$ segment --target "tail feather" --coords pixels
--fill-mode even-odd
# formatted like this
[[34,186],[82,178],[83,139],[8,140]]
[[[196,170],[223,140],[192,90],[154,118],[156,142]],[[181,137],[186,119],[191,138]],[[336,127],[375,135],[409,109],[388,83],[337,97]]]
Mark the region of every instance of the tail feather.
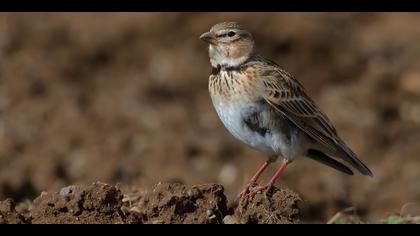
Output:
[[357,156],[344,142],[340,140],[337,144],[344,153],[344,160],[348,161],[353,166],[361,173],[368,176],[373,177],[373,173],[371,171]]
[[312,159],[320,162],[326,165],[344,173],[351,175],[353,175],[353,171],[349,168],[343,164],[326,155],[326,154],[320,151],[313,149],[309,149],[307,153],[307,156]]

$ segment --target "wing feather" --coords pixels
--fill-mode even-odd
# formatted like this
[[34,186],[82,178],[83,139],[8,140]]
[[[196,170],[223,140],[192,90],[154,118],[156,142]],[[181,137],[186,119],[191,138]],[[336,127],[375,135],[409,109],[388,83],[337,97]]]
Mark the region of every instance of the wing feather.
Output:
[[335,128],[325,114],[319,109],[315,103],[306,92],[303,86],[288,73],[282,69],[276,64],[272,62],[267,62],[260,71],[260,77],[263,82],[263,87],[262,91],[265,101],[269,104],[276,110],[284,115],[302,130],[311,137],[333,153],[340,153],[339,157],[350,163],[359,170],[363,174],[372,176],[371,172],[345,144],[339,137]]
[[335,129],[331,124],[327,117],[323,114],[315,104],[313,100],[309,97],[301,84],[290,76],[287,72],[283,71],[279,68],[273,67],[268,67],[273,71],[262,73],[262,75],[267,74],[271,76],[262,76],[264,86],[263,93],[264,99],[272,106],[288,118],[312,137],[322,143],[332,151],[336,150],[334,139],[337,133]]

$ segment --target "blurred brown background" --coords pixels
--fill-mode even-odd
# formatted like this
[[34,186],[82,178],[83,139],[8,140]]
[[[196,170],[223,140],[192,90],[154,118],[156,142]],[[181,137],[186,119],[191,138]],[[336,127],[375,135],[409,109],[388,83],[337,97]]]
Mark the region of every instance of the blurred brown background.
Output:
[[[99,13],[95,14],[3,13],[0,17],[0,200],[10,196],[19,201],[37,196],[43,190],[59,189],[69,184],[88,183],[98,180],[109,183],[119,183],[123,186],[149,186],[161,181],[180,181],[189,185],[211,182],[223,183],[231,200],[264,160],[263,155],[246,147],[234,139],[222,125],[213,109],[207,90],[207,81],[210,70],[206,45],[197,38],[219,21],[235,20],[244,23],[254,35],[259,49],[263,55],[274,60],[297,77],[334,123],[343,138],[374,172],[375,178],[367,178],[357,174],[351,178],[310,160],[299,161],[289,166],[277,185],[290,188],[301,194],[310,207],[308,221],[325,221],[337,211],[349,206],[355,206],[362,217],[369,220],[399,211],[405,203],[420,201],[420,27],[420,14],[377,13],[373,14],[321,13],[231,13]],[[274,170],[273,166],[263,177],[266,181]]]

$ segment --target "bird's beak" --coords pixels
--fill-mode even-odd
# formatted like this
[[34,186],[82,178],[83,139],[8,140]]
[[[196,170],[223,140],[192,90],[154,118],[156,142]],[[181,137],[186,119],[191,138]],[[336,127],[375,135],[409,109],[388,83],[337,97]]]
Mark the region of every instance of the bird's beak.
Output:
[[209,32],[205,32],[207,33],[203,33],[200,37],[200,39],[208,43],[212,43],[211,44],[215,42],[215,38],[213,33]]

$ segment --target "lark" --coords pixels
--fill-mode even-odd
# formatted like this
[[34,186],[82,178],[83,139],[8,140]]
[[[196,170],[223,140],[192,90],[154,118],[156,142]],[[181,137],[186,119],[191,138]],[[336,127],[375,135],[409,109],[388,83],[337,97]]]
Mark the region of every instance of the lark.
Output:
[[[364,175],[374,176],[369,169],[345,143],[339,136],[335,128],[328,118],[320,109],[306,91],[302,84],[297,81],[292,75],[283,69],[277,64],[259,54],[252,34],[242,25],[236,22],[225,22],[214,25],[208,32],[201,35],[201,39],[209,44],[209,54],[212,71],[209,77],[209,90],[214,107],[221,121],[232,135],[250,147],[263,152],[267,158],[265,162],[245,186],[239,195],[241,199],[252,189],[256,191],[269,190],[274,184],[288,164],[302,157],[307,157],[322,163],[346,174],[353,175],[353,171],[338,159],[350,165]],[[280,156],[282,161],[278,169],[267,184],[258,186],[257,182],[260,176],[270,164],[276,161]]]

